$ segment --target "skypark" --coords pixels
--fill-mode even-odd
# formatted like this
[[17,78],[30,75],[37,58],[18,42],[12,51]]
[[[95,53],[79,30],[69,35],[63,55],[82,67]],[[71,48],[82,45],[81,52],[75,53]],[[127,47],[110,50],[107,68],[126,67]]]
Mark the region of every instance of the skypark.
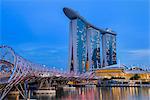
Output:
[[85,24],[87,24],[88,27],[91,27],[100,31],[103,33],[106,33],[116,35],[116,33],[110,30],[105,30],[101,28],[99,28],[93,25],[85,20],[84,17],[81,16],[76,12],[70,8],[65,7],[64,9],[63,7],[63,10],[66,16],[71,20],[77,19],[78,18],[82,20]]

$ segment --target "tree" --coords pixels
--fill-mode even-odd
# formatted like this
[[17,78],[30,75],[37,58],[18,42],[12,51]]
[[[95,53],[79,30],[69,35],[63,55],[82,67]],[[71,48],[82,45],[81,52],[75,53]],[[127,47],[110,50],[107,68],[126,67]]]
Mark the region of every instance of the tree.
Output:
[[141,77],[137,74],[133,74],[135,75],[131,77],[130,80],[137,80]]

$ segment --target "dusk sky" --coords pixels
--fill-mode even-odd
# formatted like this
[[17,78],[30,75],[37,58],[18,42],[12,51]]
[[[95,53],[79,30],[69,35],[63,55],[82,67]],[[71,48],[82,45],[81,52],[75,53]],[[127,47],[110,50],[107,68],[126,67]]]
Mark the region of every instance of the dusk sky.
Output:
[[73,9],[78,12],[82,16],[89,22],[100,28],[110,28],[117,33],[117,60],[120,60],[122,64],[128,64],[126,65],[135,64],[139,64],[150,65],[150,32],[149,28],[150,18],[149,10],[150,8],[150,4],[149,0],[2,0],[0,5],[1,9],[0,14],[1,18],[0,23],[0,43],[7,45],[13,48],[16,52],[18,54],[22,56],[27,59],[36,63],[45,64],[51,66],[55,66],[58,68],[62,68],[66,70],[68,65],[69,33],[69,19],[64,15],[63,10],[64,7],[68,7]]

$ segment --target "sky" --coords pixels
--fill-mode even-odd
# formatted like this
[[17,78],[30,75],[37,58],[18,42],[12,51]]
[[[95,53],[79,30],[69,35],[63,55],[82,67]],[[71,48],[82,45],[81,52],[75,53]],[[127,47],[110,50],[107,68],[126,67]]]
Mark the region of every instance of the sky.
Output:
[[67,70],[68,66],[68,60],[69,38],[69,20],[64,14],[62,9],[66,6],[75,10],[89,22],[100,28],[110,28],[117,33],[117,60],[121,62],[121,64],[131,65],[135,64],[135,65],[139,64],[150,65],[150,21],[150,15],[149,11],[150,7],[150,3],[149,0],[1,0],[0,5],[0,43],[4,45],[8,45],[14,49],[16,53],[33,62],[47,65],[51,67],[54,66],[57,68],[63,68],[63,70]]

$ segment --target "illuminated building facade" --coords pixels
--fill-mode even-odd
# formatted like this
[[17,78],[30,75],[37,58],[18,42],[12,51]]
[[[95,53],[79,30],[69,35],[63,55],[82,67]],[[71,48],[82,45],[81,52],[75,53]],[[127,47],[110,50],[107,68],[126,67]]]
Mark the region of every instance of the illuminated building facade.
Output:
[[66,16],[71,20],[70,23],[69,42],[69,60],[68,58],[69,68],[70,72],[84,73],[85,72],[99,69],[100,68],[111,65],[116,64],[116,35],[114,32],[106,30],[100,29],[92,25],[86,21],[85,21],[83,17],[82,17],[72,10],[68,8],[64,8],[63,10]]
[[86,71],[87,51],[87,42],[86,38],[87,40],[86,28],[86,24],[80,19],[73,19],[75,20],[71,20],[70,25],[70,40],[69,49],[70,47],[69,53],[70,71],[80,72],[81,73]]
[[113,65],[111,66],[104,67],[100,69],[95,71],[96,76],[100,78],[105,78],[112,79],[110,78],[115,77],[119,79],[120,78],[122,78],[128,81],[132,77],[136,74],[139,74],[137,75],[141,77],[139,79],[143,80],[141,81],[146,81],[150,82],[150,72],[147,71],[141,68],[135,67],[128,69],[124,66],[123,65],[117,66],[119,65]]
[[112,34],[108,34],[107,32],[103,34],[102,37],[102,44],[103,48],[102,46],[103,51],[102,49],[103,53],[102,52],[103,56],[103,60],[102,63],[103,61],[103,66],[108,66],[112,65],[117,64],[116,60],[117,62],[116,57],[116,35]]
[[87,37],[88,41],[87,39],[88,43],[87,45],[88,49],[88,54],[89,62],[90,70],[97,69],[97,68],[101,68],[100,50],[101,50],[100,47],[100,31],[93,28],[88,28],[87,33],[88,34]]

